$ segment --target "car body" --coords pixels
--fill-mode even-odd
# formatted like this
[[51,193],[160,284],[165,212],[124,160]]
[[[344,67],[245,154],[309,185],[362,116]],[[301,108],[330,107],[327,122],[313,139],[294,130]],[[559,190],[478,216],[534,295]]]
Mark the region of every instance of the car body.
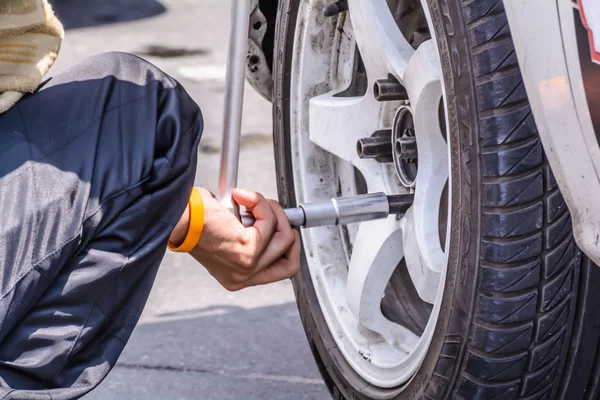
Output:
[[600,2],[593,0],[555,0],[551,1],[505,0],[504,2],[524,82],[542,143],[555,177],[571,213],[575,238],[580,247],[596,264],[600,263],[600,30]]

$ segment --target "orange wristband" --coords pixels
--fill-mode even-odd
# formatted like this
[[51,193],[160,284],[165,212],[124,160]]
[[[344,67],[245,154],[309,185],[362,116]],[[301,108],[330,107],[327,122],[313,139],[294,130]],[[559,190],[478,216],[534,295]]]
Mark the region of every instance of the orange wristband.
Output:
[[183,253],[187,253],[193,250],[196,246],[202,234],[204,222],[204,207],[202,197],[199,191],[194,187],[188,200],[189,208],[189,225],[187,233],[183,243],[179,247],[175,247],[169,240],[168,246],[171,251]]

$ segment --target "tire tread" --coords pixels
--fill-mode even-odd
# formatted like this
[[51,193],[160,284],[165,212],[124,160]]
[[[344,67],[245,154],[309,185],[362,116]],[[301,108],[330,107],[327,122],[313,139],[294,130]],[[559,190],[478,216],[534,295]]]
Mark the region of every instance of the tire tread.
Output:
[[[480,138],[483,175],[482,190],[483,217],[479,285],[473,332],[469,345],[473,350],[469,352],[455,393],[465,398],[549,398],[558,388],[571,332],[569,323],[576,294],[574,283],[577,266],[574,260],[577,250],[572,237],[571,218],[547,163],[527,98],[502,3],[494,0],[463,3],[464,16],[468,27],[477,96],[476,102],[480,116]],[[490,388],[503,384],[516,389],[501,393]],[[488,388],[484,394],[482,387]]]

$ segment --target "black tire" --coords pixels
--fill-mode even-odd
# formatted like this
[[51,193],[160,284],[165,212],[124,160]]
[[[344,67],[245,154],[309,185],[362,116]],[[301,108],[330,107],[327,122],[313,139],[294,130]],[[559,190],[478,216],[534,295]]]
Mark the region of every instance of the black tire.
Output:
[[[335,399],[564,399],[596,399],[600,391],[600,296],[595,296],[600,288],[600,270],[583,256],[574,243],[570,216],[545,158],[520,73],[502,0],[428,0],[440,49],[449,110],[453,186],[452,211],[453,236],[442,309],[433,340],[423,365],[407,387],[384,390],[369,385],[352,370],[336,346],[322,315],[305,261],[294,283],[298,305],[309,343],[326,384]],[[280,0],[275,44],[274,130],[280,201],[291,207],[295,201],[289,143],[289,91],[292,48],[299,0]]]

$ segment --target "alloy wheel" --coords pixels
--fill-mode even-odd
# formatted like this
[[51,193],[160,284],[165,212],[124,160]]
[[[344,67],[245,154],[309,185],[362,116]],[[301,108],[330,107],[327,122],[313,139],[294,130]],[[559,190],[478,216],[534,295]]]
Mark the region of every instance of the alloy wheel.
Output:
[[[430,21],[426,4],[409,0],[349,0],[349,11],[330,19],[323,15],[324,1],[301,1],[291,79],[290,109],[295,110],[290,120],[295,189],[298,203],[369,192],[384,192],[388,194],[414,193],[414,204],[405,215],[342,227],[323,227],[303,231],[304,249],[311,276],[323,314],[341,352],[355,371],[370,384],[384,388],[396,387],[408,383],[421,364],[431,341],[440,309],[445,277],[450,226],[448,204],[450,190],[446,114],[440,63],[436,43],[426,26]],[[380,153],[365,157],[363,142],[375,138],[384,144]],[[419,18],[410,18],[411,23],[404,23],[411,12],[420,16],[426,27],[413,23]]]

